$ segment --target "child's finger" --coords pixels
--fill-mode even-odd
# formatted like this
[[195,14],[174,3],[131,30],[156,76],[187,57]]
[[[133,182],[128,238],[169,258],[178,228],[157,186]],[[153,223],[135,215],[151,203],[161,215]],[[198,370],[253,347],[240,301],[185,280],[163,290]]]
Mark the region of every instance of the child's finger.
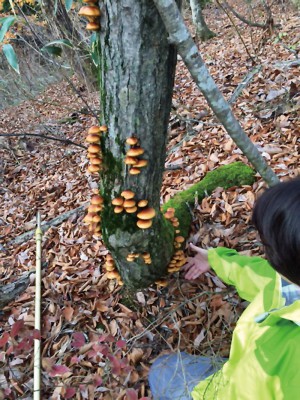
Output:
[[192,243],[190,243],[189,246],[191,249],[192,250],[196,252],[201,253],[203,252],[203,249],[197,246],[196,246]]

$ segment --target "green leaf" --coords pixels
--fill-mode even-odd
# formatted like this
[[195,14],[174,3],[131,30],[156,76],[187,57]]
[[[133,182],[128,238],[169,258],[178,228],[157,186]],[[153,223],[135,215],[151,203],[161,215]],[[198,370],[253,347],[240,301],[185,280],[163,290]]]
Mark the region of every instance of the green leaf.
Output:
[[46,52],[55,56],[61,56],[62,52],[62,51],[61,47],[56,46],[59,45],[63,45],[67,47],[72,48],[74,47],[70,40],[66,39],[57,39],[59,40],[55,40],[45,45],[41,50],[41,51]]
[[11,16],[7,16],[9,17],[2,18],[0,21],[0,22],[2,25],[0,32],[0,42],[2,42],[4,38],[4,37],[11,25],[15,22],[16,18],[17,17]]
[[73,2],[73,0],[65,0],[65,7],[68,13],[70,10],[71,10]]
[[13,69],[19,74],[20,74],[18,61],[17,58],[16,54],[13,48],[10,44],[6,44],[2,47],[4,55],[7,59],[8,62]]
[[61,56],[62,52],[62,50],[61,48],[57,46],[53,46],[47,45],[48,46],[44,46],[41,50],[41,51],[46,52],[52,55],[57,56]]
[[55,41],[50,42],[43,47],[43,48],[53,45],[64,45],[70,48],[73,48],[74,47],[70,40],[66,39],[59,39],[57,40],[53,40]]

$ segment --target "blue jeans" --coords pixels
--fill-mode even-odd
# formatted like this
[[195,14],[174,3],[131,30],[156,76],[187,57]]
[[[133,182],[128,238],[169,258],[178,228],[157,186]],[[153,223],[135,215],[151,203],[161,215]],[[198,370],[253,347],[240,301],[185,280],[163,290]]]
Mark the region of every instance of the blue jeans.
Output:
[[149,372],[149,381],[150,387],[154,400],[188,400],[192,399],[191,392],[198,383],[219,370],[226,360],[221,358],[213,358],[190,355],[184,352],[177,353],[162,355],[157,358],[152,365]]

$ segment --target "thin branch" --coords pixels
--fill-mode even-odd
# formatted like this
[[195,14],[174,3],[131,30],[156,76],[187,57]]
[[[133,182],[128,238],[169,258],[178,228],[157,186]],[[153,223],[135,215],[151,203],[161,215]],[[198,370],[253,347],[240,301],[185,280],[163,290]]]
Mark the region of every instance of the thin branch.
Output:
[[223,0],[223,2],[222,6],[224,10],[225,8],[232,12],[233,15],[240,20],[246,24],[252,27],[256,27],[264,29],[268,28],[269,24],[269,19],[265,24],[254,22],[252,21],[247,19],[241,15],[231,6],[226,2],[228,1]]
[[235,29],[246,51],[249,57],[255,65],[256,63],[256,62],[252,55],[251,55],[245,42],[240,32],[233,19],[227,10],[226,7],[223,6],[223,4],[221,4],[219,0],[216,0],[216,2],[219,6],[224,11],[228,18],[231,22]]
[[86,150],[87,149],[86,146],[74,142],[68,139],[63,139],[45,135],[41,134],[22,133],[18,134],[19,133],[13,133],[9,134],[0,134],[0,137],[22,137],[26,136],[37,137],[43,138],[47,140],[51,140],[63,142],[63,143],[73,145],[82,148]]

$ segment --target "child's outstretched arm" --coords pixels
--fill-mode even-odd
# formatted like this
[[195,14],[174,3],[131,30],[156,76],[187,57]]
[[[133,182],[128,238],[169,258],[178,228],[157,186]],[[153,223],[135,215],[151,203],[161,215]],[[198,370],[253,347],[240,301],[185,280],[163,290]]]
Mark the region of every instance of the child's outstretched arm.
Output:
[[203,254],[207,251],[190,244],[191,249],[197,252],[196,256],[189,258],[187,264],[182,268],[186,272],[185,277],[188,279],[195,279],[203,273],[208,271],[210,266],[214,270],[219,277],[227,284],[235,286],[240,296],[247,301],[252,301],[256,295],[268,285],[270,285],[270,289],[274,290],[280,280],[279,276],[266,260],[260,257],[250,257],[241,255],[235,250],[229,249],[222,247],[208,250],[206,255],[207,259],[203,261]]

